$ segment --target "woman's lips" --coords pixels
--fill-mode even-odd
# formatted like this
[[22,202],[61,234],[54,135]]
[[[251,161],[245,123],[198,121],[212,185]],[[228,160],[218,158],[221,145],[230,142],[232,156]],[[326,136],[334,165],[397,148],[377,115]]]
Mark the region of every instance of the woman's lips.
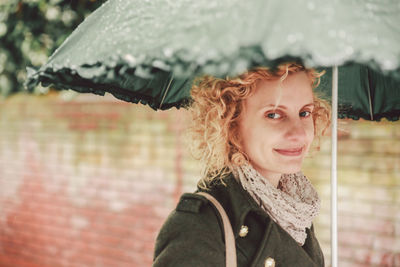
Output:
[[295,149],[286,150],[278,149],[273,149],[277,152],[283,155],[288,156],[298,156],[302,154],[302,150],[303,150],[302,148],[299,148]]

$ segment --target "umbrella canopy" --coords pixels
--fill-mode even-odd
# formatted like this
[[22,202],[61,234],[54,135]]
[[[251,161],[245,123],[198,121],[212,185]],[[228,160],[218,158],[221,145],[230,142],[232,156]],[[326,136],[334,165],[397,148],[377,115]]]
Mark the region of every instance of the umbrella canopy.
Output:
[[[400,23],[400,6],[397,1],[376,1],[344,0],[330,1],[320,4],[316,1],[262,0],[241,1],[237,0],[200,1],[130,0],[109,0],[87,18],[55,52],[46,64],[38,69],[28,69],[27,88],[31,89],[41,82],[45,87],[51,84],[57,89],[70,89],[103,95],[107,92],[124,101],[147,104],[156,109],[165,109],[184,106],[190,98],[190,89],[194,78],[200,75],[209,74],[219,77],[234,76],[248,69],[258,66],[274,66],[283,61],[293,60],[300,61],[308,67],[325,68],[339,64],[339,117],[398,120],[400,111],[400,35],[397,27]],[[330,95],[331,74],[329,70],[322,80],[320,89]]]

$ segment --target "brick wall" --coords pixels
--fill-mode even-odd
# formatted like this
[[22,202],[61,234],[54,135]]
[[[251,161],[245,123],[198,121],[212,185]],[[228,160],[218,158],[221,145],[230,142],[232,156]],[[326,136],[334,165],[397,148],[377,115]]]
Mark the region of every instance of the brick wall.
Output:
[[[391,266],[400,266],[400,122],[389,122],[385,121],[377,122],[345,120],[339,120],[338,162],[338,247],[339,260],[338,267]],[[316,230],[328,264],[330,264],[330,141],[324,141],[320,154],[306,160],[304,166],[304,171],[316,186],[322,198],[322,211],[316,221]]]
[[[71,102],[62,100],[64,93],[41,97],[17,95],[0,103],[0,267],[106,266],[150,266],[156,234],[168,214],[174,207],[181,193],[194,190],[200,167],[186,151],[183,139],[186,117],[185,110],[154,111],[147,107],[120,102],[108,96],[103,97],[81,94]],[[339,266],[400,266],[400,124],[384,122],[340,121],[339,161]],[[330,145],[329,140],[323,140],[321,152],[305,161],[304,172],[312,181],[322,197],[322,211],[315,223],[317,234],[329,264],[329,191]]]

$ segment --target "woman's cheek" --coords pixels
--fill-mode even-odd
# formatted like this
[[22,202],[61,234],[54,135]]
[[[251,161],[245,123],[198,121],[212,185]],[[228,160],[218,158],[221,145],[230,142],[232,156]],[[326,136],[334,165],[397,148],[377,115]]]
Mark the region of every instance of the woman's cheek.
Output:
[[312,122],[309,128],[308,133],[308,134],[310,137],[310,144],[314,139],[314,135],[315,137],[314,130],[314,125]]
[[251,139],[247,140],[247,144],[245,148],[247,150],[246,153],[250,159],[251,161],[255,161],[258,162],[260,157],[264,154],[264,143],[263,145],[264,142],[261,136],[260,136],[256,134],[254,135],[252,135]]

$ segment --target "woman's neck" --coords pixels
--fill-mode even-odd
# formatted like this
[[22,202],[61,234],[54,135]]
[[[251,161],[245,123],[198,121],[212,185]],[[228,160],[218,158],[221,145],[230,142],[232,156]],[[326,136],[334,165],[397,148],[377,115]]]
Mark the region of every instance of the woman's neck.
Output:
[[282,175],[281,173],[273,172],[271,172],[264,170],[261,169],[261,170],[256,167],[253,168],[255,169],[266,179],[276,188],[278,187],[280,179]]

